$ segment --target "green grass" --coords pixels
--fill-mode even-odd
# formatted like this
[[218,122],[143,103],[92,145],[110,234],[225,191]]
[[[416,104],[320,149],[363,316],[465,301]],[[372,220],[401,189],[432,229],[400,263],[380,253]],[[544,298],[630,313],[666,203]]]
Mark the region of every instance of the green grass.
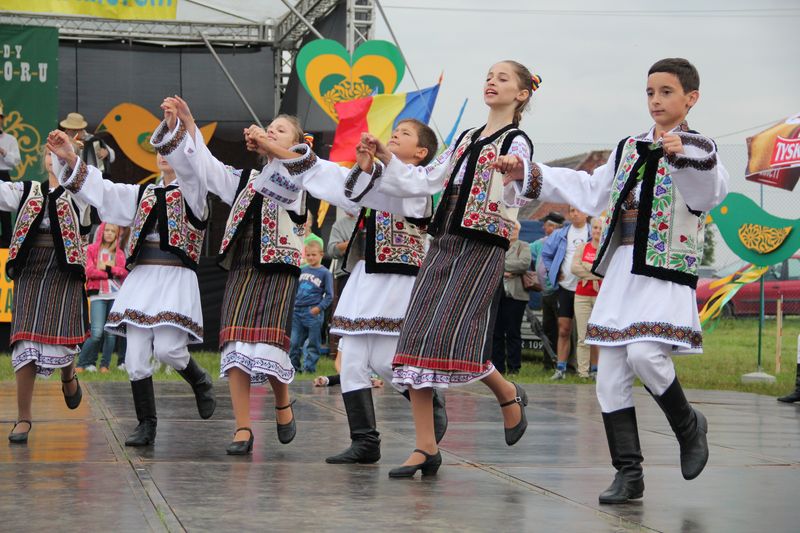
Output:
[[[758,335],[758,321],[754,319],[733,319],[721,320],[715,330],[704,335],[704,354],[674,357],[677,372],[683,386],[687,388],[730,390],[778,396],[789,392],[794,386],[797,356],[797,334],[800,330],[800,316],[784,319],[784,329],[782,353],[782,370],[775,384],[751,384],[745,385],[740,382],[741,374],[756,371]],[[552,383],[549,379],[552,372],[543,370],[535,353],[525,353],[522,371],[514,380],[523,383]],[[765,372],[775,375],[775,358],[776,324],[774,320],[767,320],[764,329],[762,351],[762,365]],[[219,354],[215,352],[194,352],[193,357],[216,378],[219,374]],[[81,374],[81,381],[127,381],[127,374],[113,366],[113,370],[106,374],[85,372]],[[332,358],[323,358],[318,362],[317,374],[299,374],[296,379],[302,381],[313,379],[317,375],[329,375],[335,373]],[[13,380],[13,374],[9,361],[3,361],[0,365],[0,380]],[[161,370],[154,377],[159,380],[181,380],[180,376],[174,372],[168,374]],[[566,383],[587,383],[574,375],[554,385]]]

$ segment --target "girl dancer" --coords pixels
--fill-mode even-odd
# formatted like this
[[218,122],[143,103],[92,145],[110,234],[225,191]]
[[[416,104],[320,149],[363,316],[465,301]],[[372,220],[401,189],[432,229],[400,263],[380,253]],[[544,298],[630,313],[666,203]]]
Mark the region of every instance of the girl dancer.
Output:
[[[275,395],[278,439],[286,445],[295,438],[296,428],[287,385],[293,381],[295,372],[288,355],[292,314],[298,279],[306,217],[305,196],[293,190],[295,201],[285,210],[275,201],[256,193],[252,184],[261,174],[280,182],[288,175],[279,161],[273,159],[262,169],[233,170],[215,158],[206,147],[185,101],[176,97],[164,100],[163,108],[176,111],[188,134],[185,149],[174,151],[166,157],[173,164],[191,166],[196,180],[205,182],[211,191],[232,207],[227,223],[220,251],[219,264],[230,271],[223,298],[220,334],[221,376],[228,378],[237,430],[226,452],[231,455],[243,455],[252,452],[254,438],[250,418],[250,385],[269,382]],[[265,134],[269,139],[286,148],[303,143],[303,131],[295,117],[280,115],[271,122]],[[251,132],[264,131],[257,128],[245,130],[245,140],[249,150],[265,154],[252,139]]]
[[[17,388],[18,418],[9,436],[10,443],[26,443],[32,426],[32,398],[36,375],[49,376],[57,369],[61,370],[62,389],[67,407],[75,410],[81,402],[82,393],[73,364],[80,345],[88,336],[89,325],[84,285],[86,257],[84,236],[90,231],[89,207],[59,185],[53,170],[50,151],[44,151],[43,157],[48,174],[47,182],[0,182],[0,211],[18,211],[13,238],[9,246],[6,273],[15,282],[10,340]],[[67,141],[66,149],[74,155],[74,147]]]
[[525,391],[495,371],[488,354],[493,329],[492,312],[503,275],[504,257],[517,213],[506,206],[516,205],[517,198],[511,188],[504,189],[502,177],[493,169],[497,163],[518,155],[524,160],[530,160],[533,144],[518,127],[523,111],[540,82],[522,65],[513,61],[504,61],[491,66],[484,87],[484,100],[490,110],[486,125],[465,131],[451,147],[426,168],[404,165],[374,137],[366,134],[358,150],[375,153],[385,168],[362,169],[373,174],[355,182],[354,191],[375,187],[378,192],[401,197],[429,195],[445,189],[429,231],[434,237],[416,280],[394,360],[394,383],[406,387],[410,392],[416,432],[416,448],[402,466],[391,471],[389,477],[412,477],[418,469],[425,475],[435,475],[442,461],[435,439],[432,403],[432,388],[461,385],[481,380],[493,391],[502,409],[507,445],[513,445],[521,438],[527,426],[524,409],[528,399]]

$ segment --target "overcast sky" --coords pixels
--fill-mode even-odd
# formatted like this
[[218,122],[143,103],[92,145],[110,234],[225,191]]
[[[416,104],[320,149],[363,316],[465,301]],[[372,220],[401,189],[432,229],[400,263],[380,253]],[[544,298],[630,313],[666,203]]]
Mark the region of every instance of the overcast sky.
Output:
[[[482,83],[489,66],[500,59],[515,59],[541,75],[544,83],[535,95],[533,109],[525,116],[523,127],[536,143],[570,142],[614,144],[623,136],[647,129],[651,123],[646,106],[645,89],[647,68],[660,57],[686,57],[698,67],[701,79],[701,99],[688,118],[692,128],[716,137],[778,119],[800,111],[800,62],[797,43],[800,3],[795,0],[772,1],[714,0],[701,1],[643,2],[596,0],[562,0],[558,2],[535,0],[383,0],[384,10],[421,87],[433,84],[443,69],[445,76],[433,118],[446,135],[464,98],[470,100],[461,126],[471,126],[484,122],[488,111],[482,101]],[[723,143],[743,143],[745,137],[760,128],[719,138]],[[391,40],[386,26],[379,18],[375,38]],[[412,78],[407,74],[399,90],[413,90]]]

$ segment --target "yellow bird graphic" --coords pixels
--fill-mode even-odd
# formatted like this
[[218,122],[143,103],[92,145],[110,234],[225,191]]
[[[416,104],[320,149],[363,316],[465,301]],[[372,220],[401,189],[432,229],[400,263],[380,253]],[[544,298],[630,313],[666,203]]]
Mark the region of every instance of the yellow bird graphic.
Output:
[[[144,183],[151,180],[159,174],[156,162],[155,152],[149,142],[152,135],[160,122],[158,118],[146,109],[136,104],[130,103],[121,103],[114,107],[99,124],[96,133],[107,132],[111,135],[129,160],[151,173],[139,183]],[[213,122],[199,128],[207,144],[215,132],[217,122]]]

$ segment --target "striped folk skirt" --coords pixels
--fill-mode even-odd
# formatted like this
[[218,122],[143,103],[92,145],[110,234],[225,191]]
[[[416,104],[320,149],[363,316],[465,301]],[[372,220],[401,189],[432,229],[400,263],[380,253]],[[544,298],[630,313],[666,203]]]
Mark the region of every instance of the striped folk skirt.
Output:
[[502,281],[505,251],[499,247],[471,239],[445,233],[451,222],[458,194],[457,190],[448,198],[445,232],[434,238],[416,280],[394,360],[394,383],[404,387],[443,387],[466,384],[482,378],[494,370],[490,360],[493,321],[497,306],[498,287]]
[[69,366],[82,343],[89,337],[88,305],[83,280],[77,274],[64,272],[59,269],[55,247],[31,247],[25,266],[15,281],[13,296],[13,312],[10,336],[10,343],[13,347],[12,362],[16,370],[30,362],[35,362],[39,375],[48,375],[56,368]]
[[243,234],[231,250],[232,262],[223,297],[220,328],[221,366],[221,377],[226,376],[229,369],[236,367],[250,374],[252,383],[263,383],[272,375],[286,384],[294,379],[294,370],[288,355],[291,333],[291,322],[298,281],[296,276],[282,272],[263,272],[253,267],[253,248],[251,235]]

